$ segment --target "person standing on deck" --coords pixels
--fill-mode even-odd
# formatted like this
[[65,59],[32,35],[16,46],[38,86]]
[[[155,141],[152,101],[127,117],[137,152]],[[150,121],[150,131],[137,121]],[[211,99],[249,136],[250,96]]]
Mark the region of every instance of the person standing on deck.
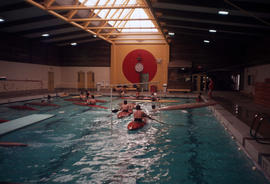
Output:
[[203,101],[201,95],[201,94],[200,92],[196,100],[198,102],[202,102]]
[[154,101],[158,101],[157,94],[158,93],[152,93],[151,96],[151,100]]
[[86,100],[88,100],[90,95],[90,92],[88,91],[86,91]]
[[84,94],[82,90],[80,92],[80,100],[83,100],[84,98]]
[[137,122],[143,122],[143,119],[142,121],[143,117],[147,117],[146,113],[145,113],[141,110],[140,105],[137,105],[136,107],[136,111],[133,113],[134,117],[134,121]]
[[212,98],[212,92],[214,88],[214,83],[212,79],[210,78],[209,77],[209,82],[208,89],[209,87],[208,95],[211,100]]
[[139,88],[137,88],[136,93],[136,99],[139,99],[140,97],[140,92]]

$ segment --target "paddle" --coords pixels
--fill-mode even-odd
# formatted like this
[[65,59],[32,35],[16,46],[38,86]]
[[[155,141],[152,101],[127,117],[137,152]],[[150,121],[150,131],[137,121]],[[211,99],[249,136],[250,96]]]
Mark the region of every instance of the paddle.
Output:
[[181,124],[169,124],[154,118],[149,115],[146,115],[146,117],[148,117],[150,119],[165,125],[174,126],[185,126],[187,125]]
[[112,112],[114,113],[116,113],[120,110],[118,109],[113,109]]

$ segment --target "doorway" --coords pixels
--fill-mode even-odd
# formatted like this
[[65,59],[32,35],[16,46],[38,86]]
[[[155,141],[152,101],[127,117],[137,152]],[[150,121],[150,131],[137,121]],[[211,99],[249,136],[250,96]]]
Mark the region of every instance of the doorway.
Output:
[[95,83],[94,72],[90,71],[88,72],[87,73],[87,89],[94,89],[95,85],[94,86]]
[[48,72],[48,89],[49,91],[53,91],[54,89],[54,72]]
[[79,73],[78,71],[78,81],[77,85],[78,89],[85,89],[85,72],[80,71]]
[[141,87],[142,91],[148,91],[148,84],[147,82],[149,82],[149,74],[147,73],[141,73],[140,76],[140,83],[147,83],[147,84],[142,84]]

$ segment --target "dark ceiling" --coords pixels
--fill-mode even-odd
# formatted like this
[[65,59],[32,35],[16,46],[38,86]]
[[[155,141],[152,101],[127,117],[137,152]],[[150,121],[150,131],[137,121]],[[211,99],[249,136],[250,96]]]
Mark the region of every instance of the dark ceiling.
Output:
[[[211,51],[206,49],[206,52],[215,52],[216,55],[221,55],[225,49],[225,59],[226,55],[237,58],[241,57],[242,53],[236,53],[235,49],[240,49],[245,47],[245,52],[249,43],[254,43],[259,40],[264,40],[269,37],[270,29],[270,0],[146,0],[165,35],[171,32],[176,34],[173,36],[169,36],[171,43],[171,60],[191,60],[194,65],[212,65],[216,63],[216,58],[211,61],[206,58],[207,56],[202,53],[202,47],[212,47]],[[42,10],[22,0],[13,0],[9,1],[0,1],[0,18],[4,18],[5,22],[0,22],[0,31],[16,35],[30,39],[40,40],[45,43],[52,44],[56,46],[67,46],[72,42],[85,43],[89,42],[93,43],[100,39],[94,37],[90,34],[58,18],[53,16]],[[229,15],[219,15],[218,10],[225,10],[229,12]],[[44,33],[49,33],[51,36],[45,39],[40,36]],[[184,50],[186,52],[179,56],[176,52]],[[215,33],[209,32],[209,29],[215,29]],[[204,43],[203,40],[209,40],[211,43]],[[233,64],[242,64],[233,62]]]

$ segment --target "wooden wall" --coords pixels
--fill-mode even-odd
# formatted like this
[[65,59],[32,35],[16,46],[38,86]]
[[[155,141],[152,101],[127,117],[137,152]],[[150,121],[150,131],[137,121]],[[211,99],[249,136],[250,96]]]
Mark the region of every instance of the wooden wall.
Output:
[[267,82],[257,82],[255,85],[255,89],[254,102],[256,103],[264,106],[270,108],[270,84],[269,79],[264,80]]
[[[237,42],[232,43],[230,39],[226,40],[222,39],[218,40],[211,40],[210,44],[205,44],[202,38],[195,39],[193,38],[184,37],[180,38],[173,39],[170,45],[170,62],[179,61],[183,60],[191,62],[192,64],[193,71],[197,72],[206,71],[213,71],[223,69],[227,69],[231,70],[233,65],[235,67],[241,68],[245,62],[245,57],[248,44],[245,40],[241,40]],[[198,65],[202,67],[198,70]]]
[[28,63],[38,64],[51,65],[55,66],[59,65],[58,48],[54,46],[46,44],[41,43],[39,40],[32,40],[20,37],[16,35],[5,33],[1,33],[0,36],[1,41],[0,44],[0,60],[4,60],[6,61]]
[[102,41],[88,42],[90,43],[80,44],[76,47],[72,46],[61,47],[60,50],[60,55],[61,59],[60,65],[63,66],[85,66],[102,67],[106,67],[110,66],[110,44],[106,42],[101,40]]
[[50,44],[46,44],[41,42],[42,39],[27,39],[14,34],[2,33],[0,35],[1,42],[0,43],[0,60],[15,62],[29,63],[56,66],[75,66],[102,67],[106,67],[110,66],[110,44],[104,41],[99,41],[80,44],[77,46],[63,46],[61,47]]

